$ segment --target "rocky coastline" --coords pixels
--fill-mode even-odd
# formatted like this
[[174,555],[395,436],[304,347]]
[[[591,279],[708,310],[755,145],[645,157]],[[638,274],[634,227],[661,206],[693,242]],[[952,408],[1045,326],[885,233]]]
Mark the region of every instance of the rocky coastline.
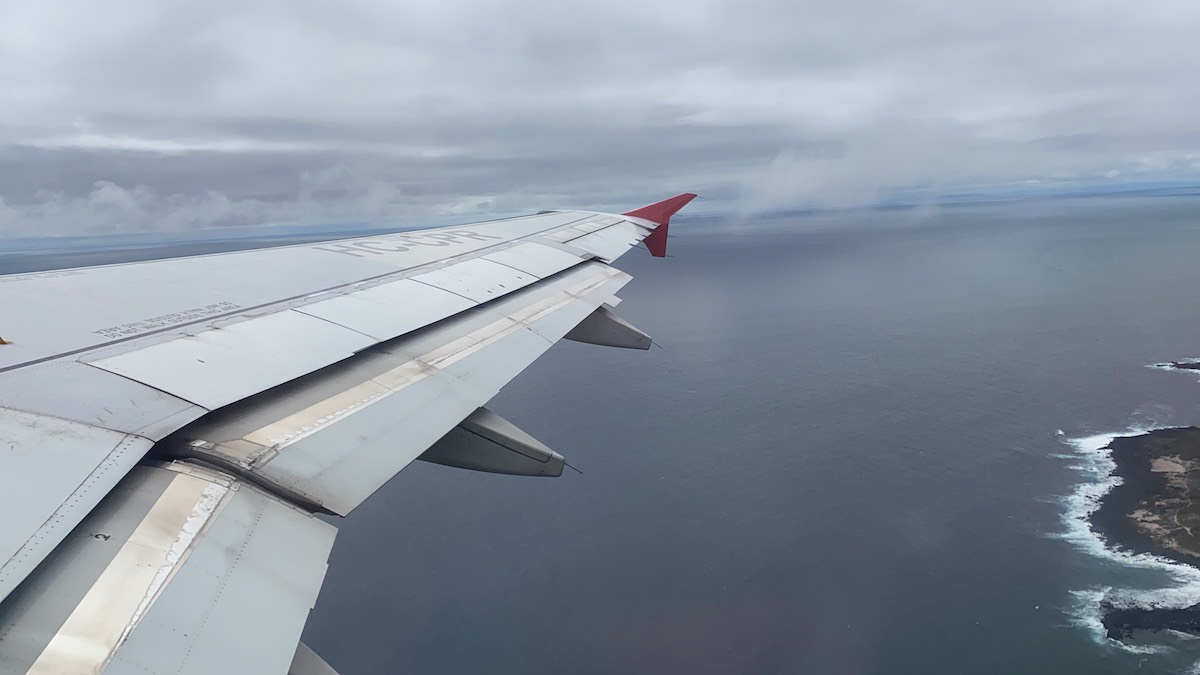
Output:
[[[1188,427],[1157,430],[1134,436],[1116,438],[1108,445],[1115,465],[1114,474],[1123,480],[1107,494],[1091,517],[1092,526],[1110,544],[1135,552],[1146,552],[1192,566],[1200,566],[1200,427]],[[1114,639],[1126,639],[1139,631],[1176,630],[1200,636],[1200,604],[1180,609],[1140,609],[1105,606],[1103,620],[1108,636]]]

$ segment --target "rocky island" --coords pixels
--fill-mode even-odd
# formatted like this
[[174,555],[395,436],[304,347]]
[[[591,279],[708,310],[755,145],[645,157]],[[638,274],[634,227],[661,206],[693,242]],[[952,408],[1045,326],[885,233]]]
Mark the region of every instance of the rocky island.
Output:
[[[1200,565],[1200,428],[1189,427],[1156,430],[1137,436],[1115,438],[1109,446],[1115,466],[1114,474],[1123,480],[1105,496],[1091,518],[1092,525],[1108,542],[1136,552],[1147,552],[1193,566]],[[1128,638],[1136,631],[1172,629],[1200,635],[1200,604],[1181,609],[1134,609],[1105,607],[1104,624],[1110,639]]]
[[1200,361],[1172,361],[1164,363],[1158,364],[1156,365],[1163,368],[1177,370],[1200,370]]

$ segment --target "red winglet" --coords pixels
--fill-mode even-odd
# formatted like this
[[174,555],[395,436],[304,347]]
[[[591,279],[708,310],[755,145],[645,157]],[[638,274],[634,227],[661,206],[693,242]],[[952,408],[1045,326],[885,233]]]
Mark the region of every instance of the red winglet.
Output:
[[625,213],[624,215],[645,219],[660,224],[644,241],[648,249],[654,257],[665,257],[668,231],[670,218],[698,195],[691,193],[686,193]]

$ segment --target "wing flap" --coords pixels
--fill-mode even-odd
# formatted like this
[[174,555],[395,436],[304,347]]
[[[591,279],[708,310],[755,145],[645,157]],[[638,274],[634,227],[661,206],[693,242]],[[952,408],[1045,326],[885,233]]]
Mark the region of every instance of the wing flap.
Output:
[[216,673],[286,673],[311,608],[315,605],[337,529],[254,489],[234,483],[227,502],[190,549],[186,558],[119,650],[105,674],[164,672],[197,675]]
[[287,672],[305,621],[318,593],[336,529],[265,494],[221,475],[185,465],[140,467],[129,474],[16,594],[0,605],[0,667],[4,672],[48,674],[87,672],[124,673]]
[[179,432],[166,443],[181,455],[196,454],[239,471],[248,472],[318,507],[344,515],[493,396],[507,383],[623,286],[630,277],[601,263],[588,263],[545,282],[363,354],[350,361],[293,383],[283,390],[210,415]]
[[0,489],[0,500],[6,507],[0,522],[0,590],[0,600],[8,595],[142,457],[153,443],[147,439],[69,421],[0,408]]

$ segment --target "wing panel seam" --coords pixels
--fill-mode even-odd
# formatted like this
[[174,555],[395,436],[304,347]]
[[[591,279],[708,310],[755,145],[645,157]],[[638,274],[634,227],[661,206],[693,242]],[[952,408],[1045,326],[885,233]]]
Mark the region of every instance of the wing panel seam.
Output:
[[[244,315],[256,310],[369,282],[391,277],[408,278],[418,270],[431,265],[422,265],[414,268],[393,271],[319,289],[255,305],[240,308],[225,313],[203,317],[198,319],[103,342],[7,366],[0,367],[0,373],[81,354],[148,337],[177,331],[182,328]],[[573,221],[499,243],[502,245],[524,240],[555,230],[570,226],[591,216],[587,216]],[[481,257],[498,246],[475,250],[467,256],[472,257]],[[322,243],[335,243],[343,240],[330,240]],[[446,263],[445,259],[433,264]]]

